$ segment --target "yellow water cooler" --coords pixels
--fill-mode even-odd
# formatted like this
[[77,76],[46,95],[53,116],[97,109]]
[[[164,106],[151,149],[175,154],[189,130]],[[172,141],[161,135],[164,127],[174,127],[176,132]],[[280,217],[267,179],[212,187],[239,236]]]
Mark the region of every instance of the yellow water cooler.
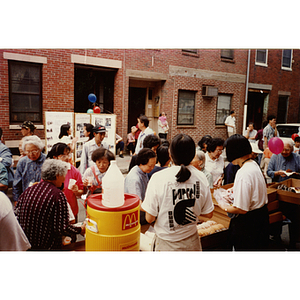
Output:
[[86,236],[85,245],[86,251],[140,251],[140,202],[138,196],[131,194],[124,194],[124,205],[117,207],[108,207],[103,205],[102,200],[102,194],[93,194],[87,198],[87,217]]

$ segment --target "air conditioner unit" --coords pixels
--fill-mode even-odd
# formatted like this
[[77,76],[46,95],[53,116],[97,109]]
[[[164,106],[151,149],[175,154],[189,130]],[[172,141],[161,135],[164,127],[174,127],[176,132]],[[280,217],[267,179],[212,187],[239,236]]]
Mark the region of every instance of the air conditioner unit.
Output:
[[214,97],[218,96],[218,89],[217,87],[209,86],[203,86],[202,89],[202,96],[205,97]]

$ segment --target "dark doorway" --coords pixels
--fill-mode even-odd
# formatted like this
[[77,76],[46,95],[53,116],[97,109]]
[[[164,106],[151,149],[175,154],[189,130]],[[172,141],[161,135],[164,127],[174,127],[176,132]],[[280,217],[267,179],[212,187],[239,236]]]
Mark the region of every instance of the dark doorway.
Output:
[[129,90],[129,101],[128,122],[128,132],[132,131],[131,130],[131,127],[137,124],[137,117],[141,114],[145,114],[145,107],[146,95],[147,89],[145,88],[140,88],[130,87]]
[[257,131],[258,130],[262,128],[263,117],[263,113],[264,101],[266,94],[258,92],[249,92],[248,94],[248,98],[247,119],[247,126],[249,122],[253,122],[254,123],[254,127]]
[[286,96],[279,96],[278,102],[278,106],[276,122],[279,123],[286,123],[287,121],[287,117],[288,99],[290,97]]
[[74,84],[74,111],[78,113],[86,113],[88,109],[93,108],[93,104],[88,100],[88,95],[91,93],[95,94],[97,98],[95,105],[99,106],[101,110],[101,113],[113,113],[114,84],[114,79],[116,71],[117,70],[111,69],[100,68],[87,66],[75,65]]

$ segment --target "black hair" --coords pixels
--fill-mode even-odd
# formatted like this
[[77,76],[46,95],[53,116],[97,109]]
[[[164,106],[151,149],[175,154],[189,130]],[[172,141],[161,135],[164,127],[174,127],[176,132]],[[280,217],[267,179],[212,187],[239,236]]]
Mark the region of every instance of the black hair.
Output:
[[141,165],[146,165],[149,161],[149,159],[154,158],[156,158],[156,155],[154,151],[148,148],[143,148],[138,152],[136,161],[138,166]]
[[298,137],[295,137],[294,142],[300,142],[300,136],[296,136]]
[[221,138],[212,138],[209,142],[207,146],[207,150],[210,154],[210,152],[214,152],[218,146],[224,146],[224,140]]
[[91,158],[93,161],[94,162],[95,162],[103,157],[104,157],[110,162],[111,160],[115,160],[115,155],[109,150],[102,147],[99,148],[93,151]]
[[271,114],[272,115],[268,115],[267,118],[268,124],[270,120],[276,119],[276,116]]
[[85,126],[86,130],[89,134],[89,140],[93,139],[94,137],[93,132],[93,128],[94,126],[92,124],[88,123],[84,123],[84,128]]
[[243,136],[239,134],[234,134],[227,139],[225,143],[227,160],[230,162],[234,161],[236,159],[252,153],[252,148],[248,139]]
[[249,125],[253,125],[254,127],[254,123],[253,122],[249,122],[248,125],[249,127]]
[[176,178],[177,182],[184,182],[188,180],[190,178],[191,174],[187,167],[193,159],[195,156],[195,143],[193,139],[188,135],[184,134],[177,134],[172,140],[170,147],[170,153],[173,161],[175,165],[181,166],[180,171],[176,174]]
[[230,111],[230,115],[234,113],[236,111],[232,110]]
[[54,144],[51,149],[48,153],[46,158],[50,158],[52,159],[55,157],[53,156],[58,157],[60,155],[64,155],[66,148],[69,151],[71,151],[70,147],[67,144],[59,142],[59,143]]
[[149,124],[149,120],[145,115],[141,115],[137,118],[139,119],[141,123],[143,123],[146,128],[147,128]]
[[61,124],[59,138],[60,139],[64,136],[68,136],[67,130],[68,131],[70,129],[70,125],[68,124],[63,124],[62,126]]
[[161,146],[164,145],[164,146],[168,146],[169,147],[170,146],[170,142],[168,140],[161,138]]
[[205,143],[208,147],[208,143],[211,141],[212,137],[209,135],[204,135],[198,143],[198,146],[202,149],[204,149],[204,145]]
[[1,139],[3,132],[1,126],[0,129],[0,139]]
[[161,141],[159,137],[156,135],[150,134],[152,135],[147,135],[144,139],[143,144],[143,148],[150,148],[150,149],[155,146],[160,145],[161,145]]
[[157,159],[161,166],[162,167],[166,165],[166,164],[170,159],[169,151],[169,147],[165,145],[162,145],[157,148]]

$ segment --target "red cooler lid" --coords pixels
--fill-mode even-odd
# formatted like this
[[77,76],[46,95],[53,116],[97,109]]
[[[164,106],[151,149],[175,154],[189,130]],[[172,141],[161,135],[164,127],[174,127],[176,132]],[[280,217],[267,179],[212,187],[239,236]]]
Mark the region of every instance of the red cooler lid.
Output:
[[124,211],[132,209],[138,206],[140,201],[138,196],[134,194],[129,194],[125,193],[124,196],[125,196],[125,200],[123,205],[118,207],[113,208],[105,206],[102,203],[102,194],[94,194],[90,195],[87,199],[87,205],[91,208],[102,211]]

